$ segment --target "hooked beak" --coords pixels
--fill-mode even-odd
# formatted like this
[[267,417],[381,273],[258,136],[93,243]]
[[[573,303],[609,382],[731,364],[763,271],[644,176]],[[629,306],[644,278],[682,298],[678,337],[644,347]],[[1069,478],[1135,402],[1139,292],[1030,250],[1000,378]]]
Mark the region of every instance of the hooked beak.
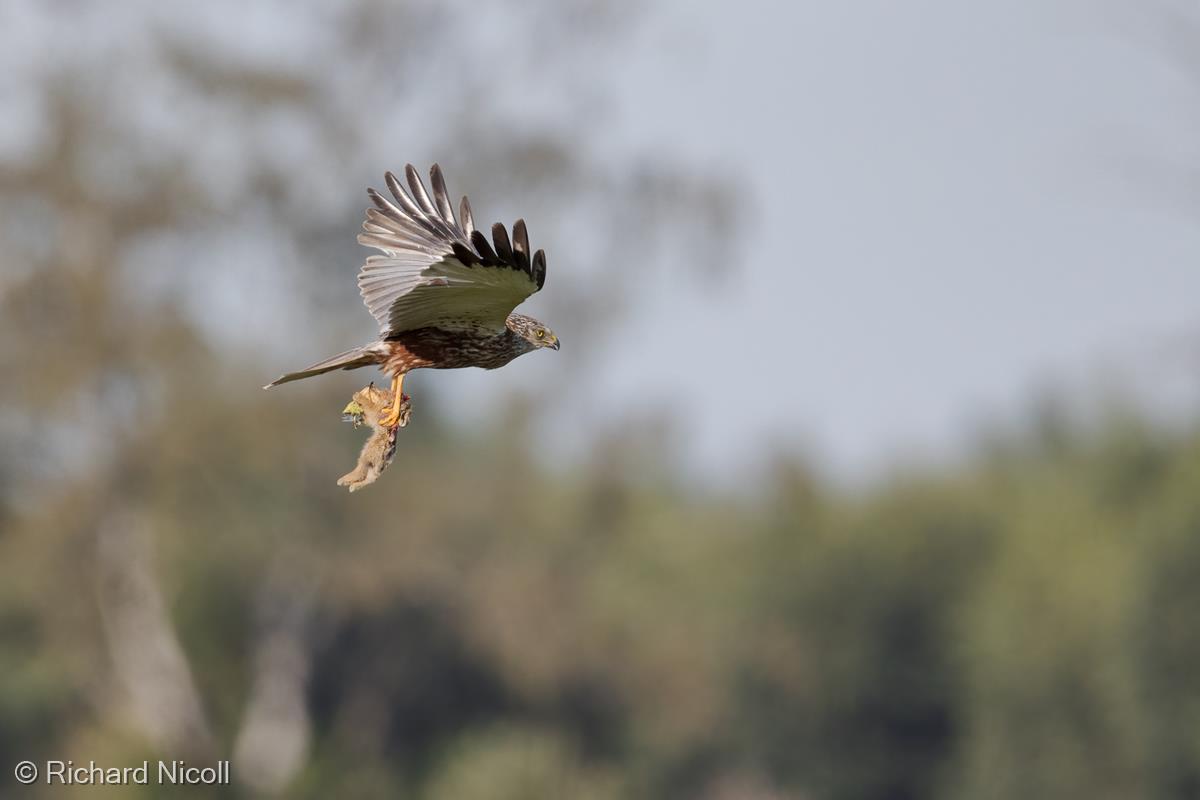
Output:
[[560,341],[556,335],[553,341],[549,346],[553,349],[557,351],[560,349]]

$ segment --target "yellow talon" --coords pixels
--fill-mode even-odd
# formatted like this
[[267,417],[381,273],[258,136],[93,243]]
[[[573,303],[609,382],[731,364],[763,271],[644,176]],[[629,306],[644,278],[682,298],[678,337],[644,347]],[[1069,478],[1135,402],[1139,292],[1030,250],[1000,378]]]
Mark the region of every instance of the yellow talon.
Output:
[[381,426],[387,428],[394,428],[398,426],[400,421],[403,398],[402,387],[404,375],[402,374],[392,379],[391,391],[393,395],[393,399],[392,404],[388,412],[380,421]]

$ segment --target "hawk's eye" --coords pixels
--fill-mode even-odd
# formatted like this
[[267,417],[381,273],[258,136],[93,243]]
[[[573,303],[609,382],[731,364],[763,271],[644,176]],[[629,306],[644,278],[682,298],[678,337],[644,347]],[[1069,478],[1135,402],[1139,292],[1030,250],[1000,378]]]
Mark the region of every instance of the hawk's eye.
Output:
[[545,331],[538,329],[535,334],[538,339],[543,339],[545,335]]

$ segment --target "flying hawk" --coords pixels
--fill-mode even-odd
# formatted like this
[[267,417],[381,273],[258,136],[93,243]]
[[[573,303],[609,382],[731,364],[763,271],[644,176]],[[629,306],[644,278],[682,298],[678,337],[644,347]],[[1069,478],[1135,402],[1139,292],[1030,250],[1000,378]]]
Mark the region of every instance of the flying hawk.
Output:
[[544,286],[547,263],[543,249],[531,254],[525,221],[521,218],[513,225],[511,241],[503,223],[492,225],[492,241],[475,228],[468,198],[463,196],[457,221],[440,167],[435,163],[430,171],[433,192],[432,199],[411,163],[405,169],[410,195],[390,171],[384,178],[395,203],[373,189],[367,190],[374,207],[368,209],[358,241],[383,253],[368,257],[357,276],[364,303],[380,325],[379,340],[339,354],[297,372],[287,373],[264,388],[333,371],[377,365],[392,377],[393,405],[380,424],[395,428],[401,411],[403,377],[414,369],[498,368],[525,353],[544,348],[559,349],[559,340],[549,328],[533,318],[512,312],[515,307]]

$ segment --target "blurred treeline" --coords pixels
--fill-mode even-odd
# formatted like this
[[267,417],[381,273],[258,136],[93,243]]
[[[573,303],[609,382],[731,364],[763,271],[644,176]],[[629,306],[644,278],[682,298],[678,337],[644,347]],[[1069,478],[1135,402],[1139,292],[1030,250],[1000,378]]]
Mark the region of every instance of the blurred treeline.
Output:
[[[7,776],[17,760],[54,758],[121,766],[147,759],[232,760],[236,787],[186,796],[493,798],[1184,798],[1200,795],[1200,431],[1155,429],[1127,411],[1084,425],[1063,405],[1032,411],[1027,428],[992,435],[959,468],[903,474],[856,491],[833,486],[799,458],[779,458],[726,493],[703,493],[676,478],[673,453],[639,426],[594,433],[594,455],[561,468],[541,455],[536,437],[543,408],[569,409],[624,298],[588,275],[632,247],[647,255],[665,234],[709,254],[737,222],[725,187],[681,166],[632,157],[617,170],[596,155],[597,124],[588,112],[522,127],[485,63],[528,76],[613,44],[629,23],[619,3],[539,3],[505,23],[544,44],[526,51],[483,36],[462,7],[358,1],[268,24],[248,13],[234,38],[216,11],[32,3],[7,7],[6,90],[11,101],[0,166],[0,796],[62,796],[59,787],[21,790]],[[376,486],[352,497],[334,485],[362,442],[336,415],[362,373],[268,394],[257,388],[280,371],[360,340],[353,280],[362,185],[405,160],[421,162],[461,158],[451,177],[499,203],[526,196],[553,263],[550,318],[570,347],[556,382],[508,394],[482,428],[457,425],[427,380],[397,460]],[[569,105],[591,89],[564,68],[557,89]],[[164,795],[152,786],[87,796]]]
[[[0,550],[0,763],[41,756],[116,763],[188,753],[233,755],[236,776],[295,797],[815,797],[848,798],[1008,797],[1192,797],[1200,784],[1200,435],[1161,437],[1126,417],[1085,435],[1053,420],[995,442],[955,473],[900,479],[851,497],[830,489],[799,464],[779,463],[751,496],[699,498],[663,482],[629,478],[619,464],[632,445],[616,445],[614,463],[557,474],[537,466],[520,433],[473,441],[415,427],[405,432],[404,451],[379,486],[348,499],[331,481],[358,444],[331,422],[295,437],[278,432],[273,405],[207,394],[181,418],[150,427],[125,443],[111,470],[6,502]],[[314,402],[294,412],[330,419],[330,403]],[[6,468],[20,467],[21,453],[5,449]],[[192,369],[215,369],[199,354]]]

